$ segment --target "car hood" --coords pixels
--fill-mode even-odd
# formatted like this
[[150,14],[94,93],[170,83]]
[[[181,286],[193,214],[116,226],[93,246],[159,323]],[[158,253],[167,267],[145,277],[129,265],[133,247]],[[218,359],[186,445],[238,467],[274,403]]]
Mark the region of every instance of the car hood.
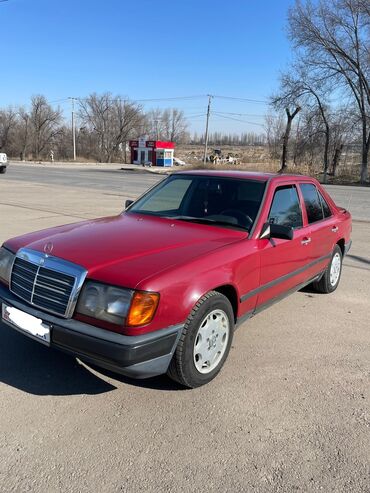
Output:
[[49,255],[61,258],[82,266],[88,270],[88,277],[104,282],[133,288],[142,281],[164,270],[191,260],[226,245],[246,238],[247,233],[236,230],[132,213],[126,213],[121,215],[66,225],[24,235],[5,242],[7,247],[15,252],[23,246],[43,253],[46,245],[52,250]]

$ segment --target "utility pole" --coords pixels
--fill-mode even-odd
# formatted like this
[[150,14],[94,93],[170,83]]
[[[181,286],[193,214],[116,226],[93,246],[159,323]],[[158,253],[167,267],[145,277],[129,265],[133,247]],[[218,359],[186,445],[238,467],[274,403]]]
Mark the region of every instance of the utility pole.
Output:
[[208,96],[208,104],[207,113],[206,124],[205,141],[204,154],[203,163],[205,166],[206,162],[207,155],[208,141],[208,135],[209,121],[211,104],[211,100],[213,96],[209,95]]
[[70,97],[72,110],[71,113],[72,133],[73,153],[73,160],[76,161],[76,134],[75,123],[74,106],[74,102],[76,98],[72,97]]

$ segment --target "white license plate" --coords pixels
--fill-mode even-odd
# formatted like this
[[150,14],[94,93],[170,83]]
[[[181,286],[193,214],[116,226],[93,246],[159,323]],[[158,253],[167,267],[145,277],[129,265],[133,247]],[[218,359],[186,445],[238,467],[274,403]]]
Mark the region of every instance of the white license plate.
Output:
[[21,331],[38,339],[46,344],[50,345],[50,332],[51,327],[40,319],[35,317],[20,310],[14,307],[7,306],[6,304],[2,304],[2,319],[9,324],[15,327],[16,329]]

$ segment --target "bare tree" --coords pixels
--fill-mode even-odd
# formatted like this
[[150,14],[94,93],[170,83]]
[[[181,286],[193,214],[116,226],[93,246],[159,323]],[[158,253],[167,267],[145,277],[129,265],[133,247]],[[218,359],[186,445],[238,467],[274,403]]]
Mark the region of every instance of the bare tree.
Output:
[[280,172],[283,172],[287,167],[288,146],[291,129],[293,120],[298,113],[301,109],[298,105],[292,112],[289,107],[285,108],[285,111],[287,118],[285,130],[282,140],[282,146],[281,165]]
[[29,142],[29,138],[30,128],[29,130],[30,122],[30,116],[28,112],[21,106],[18,111],[19,118],[18,119],[18,134],[17,132],[18,139],[18,143],[20,148],[19,151],[20,158],[23,162],[26,159]]
[[166,109],[162,110],[158,108],[150,111],[146,114],[146,127],[148,135],[155,140],[163,140],[179,142],[185,141],[188,136],[187,131],[188,125],[183,111],[176,108]]
[[308,0],[304,2],[297,0],[295,6],[289,10],[289,31],[295,47],[309,70],[314,71],[317,79],[331,79],[337,86],[337,90],[343,88],[355,101],[361,121],[362,133],[362,158],[360,179],[362,183],[368,179],[368,158],[370,146],[370,44],[369,28],[370,24],[369,5],[368,0],[323,0],[313,3]]
[[353,140],[357,138],[358,123],[358,119],[355,113],[348,107],[339,107],[331,116],[331,172],[333,176],[336,176],[338,167],[339,167],[342,154],[345,145],[353,142]]
[[187,128],[187,124],[186,120],[184,116],[184,112],[175,108],[164,110],[162,117],[164,130],[164,136],[166,140],[179,142],[183,138]]
[[141,108],[138,104],[125,100],[120,97],[114,97],[109,93],[98,95],[94,93],[87,98],[80,101],[80,108],[79,115],[85,129],[95,133],[97,137],[97,150],[100,161],[111,162],[113,157],[117,155],[121,150],[125,148],[127,140],[136,134],[141,134],[140,130],[143,125],[143,116]]
[[15,128],[16,124],[16,113],[13,109],[9,107],[8,109],[2,110],[0,112],[0,151],[7,150],[9,144],[11,131]]
[[29,119],[32,135],[32,141],[34,158],[39,159],[41,154],[47,152],[47,147],[52,145],[55,138],[61,131],[62,113],[60,109],[54,110],[48,102],[45,97],[41,95],[31,97],[31,109]]
[[269,152],[272,158],[276,159],[280,156],[281,148],[281,144],[284,131],[284,125],[283,116],[281,112],[275,114],[271,114],[266,115],[265,119],[265,123],[264,127],[266,132],[266,136]]
[[165,130],[164,126],[163,115],[163,110],[157,108],[149,111],[146,115],[145,121],[146,123],[145,131],[143,133],[148,135],[151,139],[155,140],[159,140],[164,139]]
[[292,104],[299,104],[307,108],[311,111],[315,112],[317,108],[323,124],[323,131],[325,139],[323,158],[324,183],[326,180],[329,164],[330,127],[329,122],[329,105],[327,98],[330,88],[325,86],[324,82],[314,77],[307,71],[302,62],[298,62],[292,68],[291,73],[283,74],[280,82],[281,90],[281,94],[274,97],[272,102],[275,107],[279,107]]

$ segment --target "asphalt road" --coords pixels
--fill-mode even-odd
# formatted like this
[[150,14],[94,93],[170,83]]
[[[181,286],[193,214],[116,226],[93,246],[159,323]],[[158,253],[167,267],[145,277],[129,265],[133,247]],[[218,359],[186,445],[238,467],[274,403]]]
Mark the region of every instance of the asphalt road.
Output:
[[[7,173],[8,179],[29,183],[53,185],[104,191],[106,193],[114,193],[132,198],[136,197],[163,178],[163,176],[144,172],[122,171],[117,166],[111,165],[102,169],[102,165],[97,165],[93,168],[86,166],[75,169],[71,166],[62,167],[58,166],[30,165],[17,164],[9,166]],[[327,189],[338,205],[350,209],[354,219],[370,221],[370,187],[348,186],[328,185]]]
[[[182,390],[164,376],[146,381],[133,381],[86,365],[72,357],[50,350],[3,325],[0,329],[0,492],[31,492],[201,491],[290,492],[370,492],[370,410],[369,406],[370,348],[369,314],[370,304],[370,221],[370,189],[354,189],[350,207],[356,219],[353,230],[353,247],[346,259],[340,286],[333,295],[320,295],[308,290],[295,294],[250,320],[237,331],[229,358],[219,377],[207,386],[193,390]],[[56,169],[16,165],[0,178],[0,243],[11,236],[79,219],[118,213],[125,199],[135,197],[161,177],[154,175],[115,171]],[[343,201],[350,189],[338,187],[330,192]]]

